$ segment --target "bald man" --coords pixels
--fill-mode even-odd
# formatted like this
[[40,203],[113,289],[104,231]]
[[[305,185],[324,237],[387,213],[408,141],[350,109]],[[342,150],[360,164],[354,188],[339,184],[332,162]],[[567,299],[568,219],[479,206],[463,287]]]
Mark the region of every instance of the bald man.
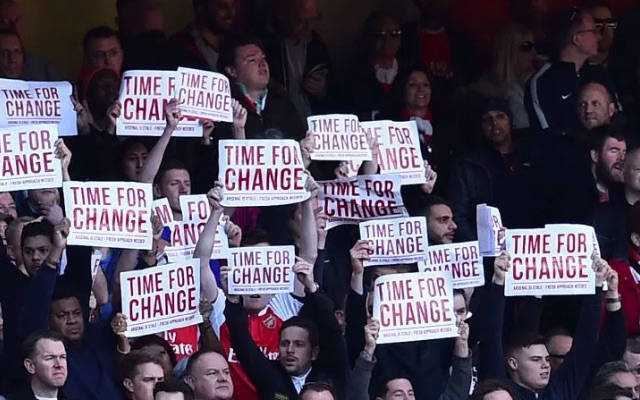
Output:
[[577,108],[578,116],[581,125],[587,132],[597,127],[609,124],[616,111],[616,106],[609,92],[602,84],[593,82],[585,85],[579,95]]
[[[23,49],[24,64],[19,79],[37,81],[55,81],[61,79],[57,70],[52,64],[38,56]],[[19,37],[23,40],[26,30],[26,20],[21,6],[14,0],[0,0],[0,29],[10,29],[16,32]]]
[[623,190],[623,195],[613,197],[610,201],[598,204],[594,212],[591,224],[595,229],[601,249],[602,257],[607,260],[617,258],[627,258],[629,249],[628,240],[630,233],[630,229],[628,225],[628,216],[631,205],[640,200],[640,147],[629,151],[626,155],[623,170],[623,177],[624,181]]

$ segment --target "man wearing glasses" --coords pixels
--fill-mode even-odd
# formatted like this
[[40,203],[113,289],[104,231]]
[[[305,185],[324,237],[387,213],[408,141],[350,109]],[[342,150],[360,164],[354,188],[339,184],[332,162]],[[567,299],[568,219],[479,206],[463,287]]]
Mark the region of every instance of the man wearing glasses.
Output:
[[597,1],[589,4],[586,9],[591,15],[593,17],[596,28],[600,32],[600,37],[598,41],[598,55],[590,59],[591,64],[601,65],[605,68],[608,68],[609,54],[613,45],[615,34],[618,24],[617,20],[613,18],[612,12],[607,2],[603,1]]
[[601,38],[600,32],[593,17],[584,9],[575,7],[560,15],[555,21],[552,37],[557,51],[552,61],[544,65],[531,79],[525,90],[525,104],[532,129],[554,136],[569,135],[577,135],[580,131],[579,123],[575,115],[580,87],[588,82],[599,82],[609,89],[611,93],[615,93],[610,83],[610,79],[606,71],[602,67],[588,62],[592,58],[598,56],[598,43]]

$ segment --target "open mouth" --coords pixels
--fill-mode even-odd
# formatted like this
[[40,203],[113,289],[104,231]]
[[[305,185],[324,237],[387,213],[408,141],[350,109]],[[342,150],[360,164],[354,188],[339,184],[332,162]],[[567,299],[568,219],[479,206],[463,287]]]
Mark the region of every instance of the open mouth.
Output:
[[259,299],[262,297],[259,295],[253,294],[255,295],[252,295],[248,296],[252,299]]

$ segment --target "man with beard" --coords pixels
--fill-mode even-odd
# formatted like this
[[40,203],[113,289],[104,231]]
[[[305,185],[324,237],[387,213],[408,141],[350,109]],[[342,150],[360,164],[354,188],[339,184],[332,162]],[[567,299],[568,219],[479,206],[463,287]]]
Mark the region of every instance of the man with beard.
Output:
[[478,103],[478,118],[481,123],[482,136],[479,145],[460,157],[459,161],[454,164],[447,190],[447,197],[450,201],[458,228],[456,232],[456,241],[475,240],[477,236],[476,227],[476,204],[485,203],[500,209],[504,225],[513,228],[525,228],[533,225],[532,217],[533,193],[530,183],[532,170],[530,147],[522,138],[512,136],[510,108],[504,99],[488,98]]
[[204,70],[217,71],[217,66],[220,47],[225,38],[234,28],[236,20],[236,0],[193,0],[195,20],[182,31],[173,36],[170,40],[174,48],[173,61],[176,67],[190,67]]
[[[591,224],[595,229],[601,249],[602,257],[606,259],[620,258],[624,259],[628,258],[630,232],[629,221],[629,213],[632,205],[640,200],[640,148],[635,148],[627,153],[622,170],[623,188],[620,195],[613,196],[609,201],[601,203],[596,207],[591,220]],[[617,170],[613,167],[614,163],[609,170],[610,177],[618,176]]]
[[623,164],[627,147],[625,137],[605,126],[597,128],[593,131],[592,145],[590,150],[591,164],[591,171],[595,180],[598,193],[598,197],[600,202],[610,201],[610,192],[614,187],[615,184],[623,182]]

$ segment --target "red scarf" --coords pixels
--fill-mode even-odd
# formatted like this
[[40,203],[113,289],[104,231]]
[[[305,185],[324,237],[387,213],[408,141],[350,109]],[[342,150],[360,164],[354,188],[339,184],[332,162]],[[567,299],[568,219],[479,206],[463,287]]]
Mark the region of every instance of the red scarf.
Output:
[[[409,120],[413,117],[418,117],[411,113],[409,109],[405,106],[402,110],[400,115],[403,121],[404,120]],[[430,108],[427,108],[427,109],[423,118],[422,119],[426,120],[430,122],[431,122],[433,117]],[[432,135],[428,135],[422,134],[424,144],[428,147],[430,144],[430,140],[431,142]]]

